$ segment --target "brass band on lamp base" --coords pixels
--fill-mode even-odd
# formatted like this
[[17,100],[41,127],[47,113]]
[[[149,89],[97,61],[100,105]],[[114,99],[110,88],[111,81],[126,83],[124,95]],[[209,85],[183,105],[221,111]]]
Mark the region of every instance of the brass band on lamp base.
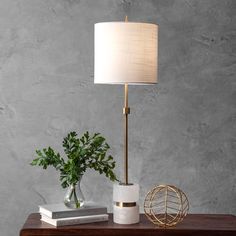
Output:
[[115,202],[115,205],[119,207],[133,207],[137,205],[136,202],[126,202],[128,203],[124,202]]
[[189,203],[187,198],[184,192],[174,186],[168,185],[160,185],[153,188],[146,196],[144,203],[144,210],[145,214],[149,220],[160,227],[173,226],[177,224],[182,221],[187,214],[189,209]]

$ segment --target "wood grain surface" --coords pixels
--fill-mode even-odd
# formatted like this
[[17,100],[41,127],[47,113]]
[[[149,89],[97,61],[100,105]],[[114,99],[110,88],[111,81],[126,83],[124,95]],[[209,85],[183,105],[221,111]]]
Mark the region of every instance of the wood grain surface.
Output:
[[114,216],[110,213],[108,222],[101,222],[88,224],[69,226],[56,227],[46,223],[40,221],[40,213],[34,213],[29,215],[29,216],[20,232],[20,236],[51,236],[55,235],[60,236],[76,236],[74,235],[83,236],[119,236],[140,236],[146,235],[150,236],[154,235],[161,236],[183,236],[194,236],[198,235],[205,236],[236,236],[236,217],[232,215],[194,214],[190,214],[185,218],[183,222],[174,227],[168,228],[160,228],[156,226],[149,222],[144,214],[140,214],[140,223],[132,225],[121,225],[113,223],[112,217]]

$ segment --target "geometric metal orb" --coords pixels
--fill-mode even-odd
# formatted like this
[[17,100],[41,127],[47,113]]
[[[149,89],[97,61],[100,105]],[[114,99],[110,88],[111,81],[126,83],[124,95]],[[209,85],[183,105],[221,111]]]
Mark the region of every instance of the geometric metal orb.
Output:
[[182,221],[187,214],[189,209],[189,203],[185,193],[176,187],[171,185],[160,185],[155,187],[147,193],[144,202],[144,210],[145,214],[149,220],[160,227],[173,226],[177,224]]

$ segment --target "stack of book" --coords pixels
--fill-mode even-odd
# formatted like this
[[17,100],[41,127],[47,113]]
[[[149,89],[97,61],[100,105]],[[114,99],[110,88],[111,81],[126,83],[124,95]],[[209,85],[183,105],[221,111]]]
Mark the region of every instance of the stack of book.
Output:
[[63,226],[68,225],[83,224],[95,222],[108,221],[107,207],[97,205],[93,203],[86,203],[86,205],[81,208],[76,209],[72,209],[67,207],[62,203],[57,203],[59,204],[54,204],[40,205],[39,208],[39,212],[41,216],[41,220],[47,223],[51,224],[55,226]]

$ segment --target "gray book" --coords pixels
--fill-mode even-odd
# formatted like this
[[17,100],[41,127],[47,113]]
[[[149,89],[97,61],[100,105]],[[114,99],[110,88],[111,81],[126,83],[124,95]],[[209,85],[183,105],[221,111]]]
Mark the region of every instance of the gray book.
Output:
[[75,225],[80,224],[84,224],[97,222],[108,221],[108,214],[104,214],[100,215],[93,215],[87,216],[71,217],[55,219],[52,219],[44,215],[41,215],[41,221],[43,221],[52,225],[57,226]]
[[64,203],[52,204],[40,205],[39,208],[39,213],[48,217],[52,219],[63,218],[70,217],[87,216],[96,215],[107,214],[107,209],[105,206],[101,206],[94,204],[96,203],[92,203],[88,202],[90,203],[84,203],[86,204],[82,207],[77,209],[72,209],[65,206]]

